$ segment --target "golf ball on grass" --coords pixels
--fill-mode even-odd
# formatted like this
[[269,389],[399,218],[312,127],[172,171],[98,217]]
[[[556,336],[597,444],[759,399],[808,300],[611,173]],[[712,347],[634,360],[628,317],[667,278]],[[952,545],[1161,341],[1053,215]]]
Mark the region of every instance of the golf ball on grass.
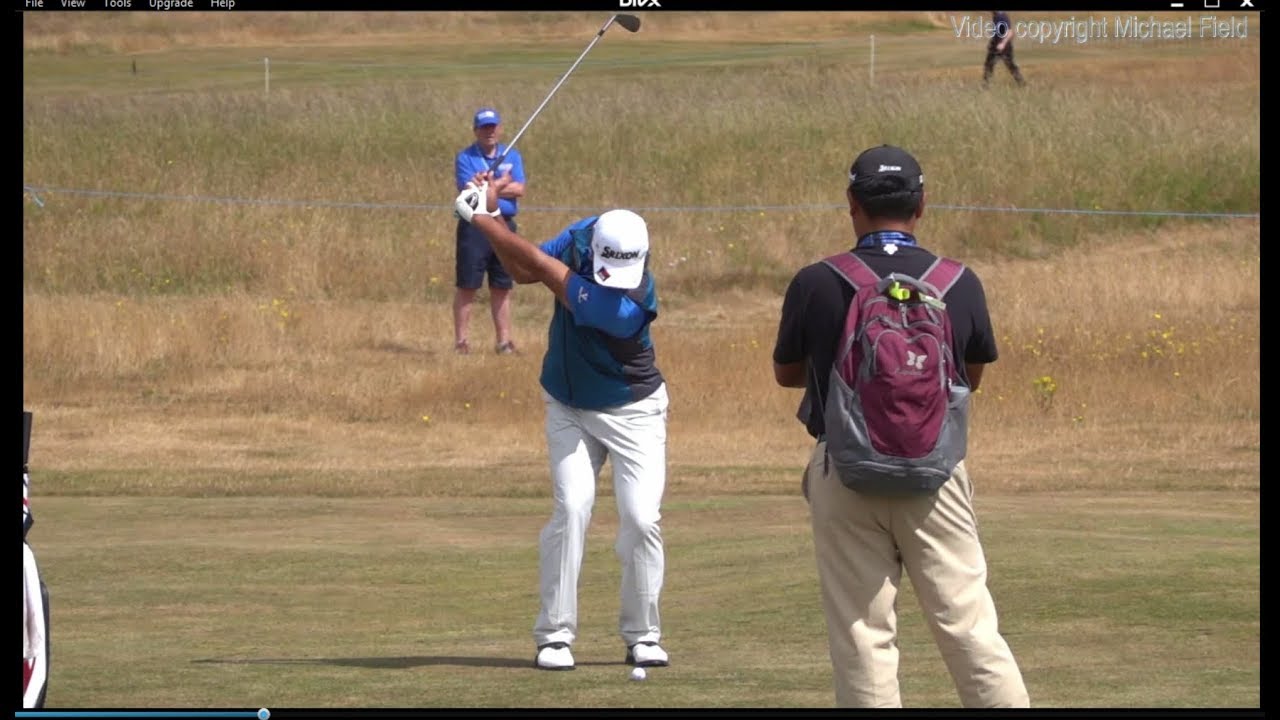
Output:
[[642,681],[646,679],[647,675],[646,670],[642,667],[634,667],[630,674],[630,679],[633,681]]

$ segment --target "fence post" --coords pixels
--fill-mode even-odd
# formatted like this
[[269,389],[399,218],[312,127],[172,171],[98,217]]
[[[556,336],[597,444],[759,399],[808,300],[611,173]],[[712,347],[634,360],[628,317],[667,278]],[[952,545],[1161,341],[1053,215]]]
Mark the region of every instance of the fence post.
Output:
[[875,36],[873,33],[870,37],[870,55],[869,76],[871,85],[874,85],[875,63]]

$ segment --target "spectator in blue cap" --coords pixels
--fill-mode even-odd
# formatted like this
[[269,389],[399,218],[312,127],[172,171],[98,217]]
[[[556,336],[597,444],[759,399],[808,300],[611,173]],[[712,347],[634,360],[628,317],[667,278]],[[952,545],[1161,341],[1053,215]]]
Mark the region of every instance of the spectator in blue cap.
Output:
[[[511,354],[517,352],[512,336],[510,296],[514,283],[485,236],[468,223],[459,221],[456,228],[456,288],[453,306],[455,351],[461,354],[470,353],[469,326],[471,309],[476,293],[487,276],[491,311],[496,337],[495,351],[499,354]],[[492,163],[507,153],[498,166],[492,169],[494,178],[510,174],[512,180],[504,186],[499,201],[500,218],[512,232],[517,232],[515,217],[518,211],[518,200],[524,195],[526,179],[521,155],[517,149],[508,150],[499,140],[502,133],[501,117],[495,108],[485,107],[478,110],[473,117],[473,131],[476,141],[460,151],[455,160],[455,189],[460,192],[477,173],[490,171]]]

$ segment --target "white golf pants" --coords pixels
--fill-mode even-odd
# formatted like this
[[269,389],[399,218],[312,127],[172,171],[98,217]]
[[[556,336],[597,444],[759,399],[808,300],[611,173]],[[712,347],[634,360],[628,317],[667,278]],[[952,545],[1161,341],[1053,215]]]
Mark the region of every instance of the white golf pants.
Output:
[[619,632],[628,647],[638,642],[658,642],[660,638],[659,600],[664,578],[664,550],[660,527],[660,507],[665,485],[665,458],[668,397],[665,384],[640,401],[601,411],[573,409],[544,394],[546,405],[546,429],[553,494],[553,513],[540,535],[540,585],[541,607],[534,628],[534,641],[539,646],[555,642],[573,643],[578,632],[577,589],[586,537],[595,498],[596,480],[606,459],[610,460],[619,524],[614,550],[622,566],[620,599]]

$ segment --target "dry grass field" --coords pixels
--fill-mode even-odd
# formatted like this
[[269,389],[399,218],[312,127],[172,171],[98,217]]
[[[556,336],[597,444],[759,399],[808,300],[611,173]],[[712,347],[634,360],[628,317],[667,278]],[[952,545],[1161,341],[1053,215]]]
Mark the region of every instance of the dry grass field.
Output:
[[[515,291],[516,357],[494,356],[485,306],[473,313],[473,356],[452,354],[452,155],[469,141],[473,108],[497,103],[510,139],[605,19],[597,13],[24,13],[23,18],[23,405],[32,412],[33,542],[54,594],[55,659],[49,703],[63,707],[204,706],[829,706],[832,696],[799,477],[810,441],[794,418],[799,393],[775,387],[769,363],[782,293],[795,269],[852,244],[842,180],[858,150],[887,141],[915,151],[931,187],[921,242],[967,261],[983,278],[1001,349],[976,400],[969,455],[1000,608],[1038,705],[1064,707],[1257,707],[1259,702],[1260,342],[1260,31],[1240,41],[1019,43],[1028,88],[1017,90],[1001,67],[990,90],[979,89],[983,43],[955,38],[949,13],[646,13],[640,34],[608,33],[519,140],[531,178],[520,230],[538,241],[585,213],[625,204],[649,218],[662,307],[653,331],[672,399],[666,515],[672,655],[686,657],[638,697],[621,684],[609,627],[615,593],[608,475],[603,476],[583,598],[603,653],[574,680],[526,672],[536,584],[536,533],[549,506],[538,377],[551,299],[539,286]],[[955,706],[955,694],[922,624],[904,626],[904,697],[923,706]],[[752,642],[789,645],[774,669],[753,661]],[[877,36],[874,76],[866,37]]]

